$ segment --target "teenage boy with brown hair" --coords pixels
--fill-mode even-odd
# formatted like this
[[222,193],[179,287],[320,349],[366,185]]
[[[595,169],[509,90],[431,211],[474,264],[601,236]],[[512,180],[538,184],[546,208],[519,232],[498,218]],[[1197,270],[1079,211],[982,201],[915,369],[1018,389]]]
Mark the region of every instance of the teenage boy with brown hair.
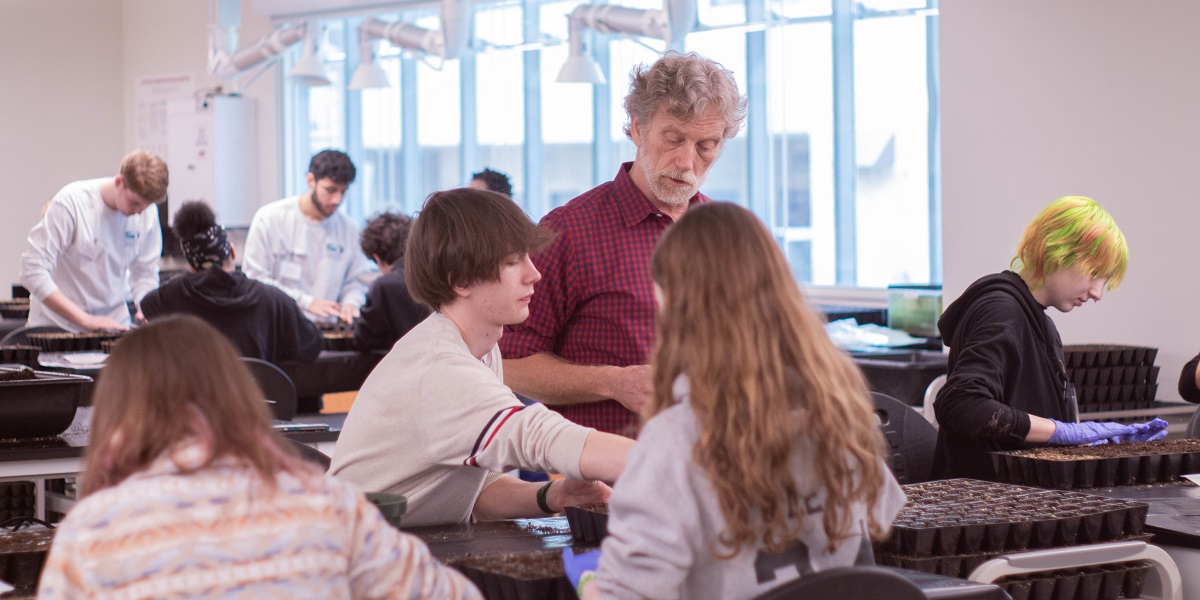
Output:
[[[539,404],[524,406],[503,383],[502,362],[497,343],[506,325],[522,322],[528,315],[528,305],[540,276],[528,255],[548,245],[554,234],[535,226],[511,199],[493,192],[465,188],[433,193],[417,217],[408,240],[404,266],[410,294],[437,311],[399,340],[364,383],[345,422],[330,473],[353,482],[365,490],[398,493],[409,498],[405,524],[413,526],[541,516],[561,511],[564,506],[608,500],[610,488],[597,480],[611,482],[619,475],[633,441],[573,424]],[[544,484],[521,481],[503,473],[518,468],[562,473],[567,477]]]

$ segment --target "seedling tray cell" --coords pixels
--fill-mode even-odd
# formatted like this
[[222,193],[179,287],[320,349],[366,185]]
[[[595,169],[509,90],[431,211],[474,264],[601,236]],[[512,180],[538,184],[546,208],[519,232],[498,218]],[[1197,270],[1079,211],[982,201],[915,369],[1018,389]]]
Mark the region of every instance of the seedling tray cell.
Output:
[[[566,507],[565,512],[574,539],[583,542],[599,544],[607,534],[608,510],[608,505],[603,503],[598,503]],[[908,535],[913,538],[912,544],[931,547],[936,533],[936,528],[926,529],[918,528]]]
[[11,345],[7,346],[0,346],[0,363],[17,363],[32,366],[38,365],[37,358],[40,352],[38,347],[27,345]]

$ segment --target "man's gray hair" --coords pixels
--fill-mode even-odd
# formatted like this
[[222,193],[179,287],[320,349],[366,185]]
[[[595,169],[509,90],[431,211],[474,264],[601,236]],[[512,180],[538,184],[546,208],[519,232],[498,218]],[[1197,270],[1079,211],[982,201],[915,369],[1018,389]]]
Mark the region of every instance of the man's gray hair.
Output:
[[685,54],[670,50],[652,65],[639,65],[631,71],[629,92],[624,103],[629,120],[624,127],[625,134],[631,138],[631,124],[636,121],[643,130],[657,111],[661,110],[678,119],[689,120],[715,109],[725,121],[723,137],[728,140],[736,135],[746,115],[746,98],[739,94],[732,72],[713,60],[702,57],[694,52]]

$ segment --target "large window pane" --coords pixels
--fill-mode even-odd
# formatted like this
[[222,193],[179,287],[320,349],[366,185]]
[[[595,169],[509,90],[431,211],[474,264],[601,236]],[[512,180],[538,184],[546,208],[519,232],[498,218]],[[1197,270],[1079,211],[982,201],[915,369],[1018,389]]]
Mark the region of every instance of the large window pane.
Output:
[[[880,287],[890,283],[938,280],[941,273],[930,273],[930,181],[936,181],[938,165],[929,163],[928,26],[927,0],[863,0],[854,2],[853,46],[834,60],[831,0],[765,0],[765,10],[747,0],[697,0],[699,27],[685,38],[682,47],[718,61],[733,72],[742,93],[753,94],[755,129],[743,128],[711,168],[702,190],[712,197],[754,207],[777,235],[798,280],[815,285],[837,284],[837,224],[835,220],[835,182],[853,181],[854,285]],[[301,51],[299,44],[287,51],[276,74],[282,86],[284,190],[288,195],[304,191],[304,172],[312,153],[328,147],[346,149],[360,170],[343,210],[358,221],[384,208],[414,211],[429,192],[464,185],[464,173],[487,166],[510,175],[517,199],[535,219],[615,174],[620,163],[634,159],[636,149],[623,132],[627,119],[623,105],[632,68],[655,61],[666,47],[665,41],[591,32],[584,35],[609,82],[601,87],[554,82],[568,54],[568,16],[582,0],[536,1],[536,23],[526,23],[527,1],[473,5],[472,68],[380,42],[377,60],[392,82],[388,88],[347,92],[344,85],[358,62],[357,27],[366,13],[343,14],[310,21],[319,31],[319,49],[333,86],[312,88],[299,87],[285,77]],[[406,21],[435,31],[441,27],[437,8],[426,4],[374,16],[387,21]],[[765,36],[766,73],[748,90],[747,44],[757,53]],[[835,106],[834,90],[835,65],[852,66],[854,80]],[[836,137],[854,145],[856,161],[833,170]],[[662,0],[612,0],[623,7],[659,9]],[[765,198],[748,198],[767,183]],[[758,164],[748,163],[752,147]]]
[[[593,187],[596,178],[606,178],[607,174],[593,174],[595,121],[593,95],[595,87],[587,84],[555,82],[557,75],[568,56],[568,48],[565,44],[544,48],[540,54],[541,82],[542,175],[543,199],[530,199],[527,204],[531,217],[538,219],[551,209],[560,206],[581,193]],[[568,37],[568,15],[579,3],[573,0],[562,2],[547,2],[542,4],[539,16],[541,28],[546,34],[562,40]]]
[[[525,112],[524,79],[524,52],[517,50],[499,50],[476,55],[476,71],[477,133],[481,165],[506,174],[511,180],[515,197],[522,202],[525,196],[524,170]],[[493,44],[514,46],[522,42],[522,8],[518,6],[503,6],[499,8],[478,12],[476,20],[476,36]]]
[[773,187],[777,192],[771,224],[782,241],[798,281],[820,285],[833,285],[836,277],[835,268],[833,138],[833,112],[831,26],[825,22],[792,25],[768,30],[767,40],[768,56],[769,124],[773,161]]
[[[465,183],[460,180],[461,110],[460,93],[460,63],[456,60],[443,62],[439,71],[423,60],[417,63],[417,86],[418,142],[421,149],[422,177],[422,196],[440,190],[460,187]],[[439,63],[434,58],[434,66]]]
[[528,204],[532,218],[540,218],[546,212],[565,203],[581,193],[593,187],[593,158],[594,118],[592,96],[594,88],[590,85],[577,83],[559,83],[554,80],[567,57],[566,45],[543,50],[541,58],[543,188],[545,196],[542,203],[532,202]]
[[400,72],[400,50],[382,42],[376,61],[386,74],[391,85],[385,88],[364,89],[358,92],[361,115],[361,133],[362,147],[354,157],[358,172],[355,187],[360,187],[362,206],[346,206],[349,213],[366,218],[385,209],[405,213],[403,203],[403,189],[400,185],[402,170],[402,143],[403,125],[401,117]]
[[857,260],[858,286],[881,287],[891,283],[929,282],[929,220],[928,97],[926,87],[925,17],[896,17],[864,20],[855,24],[855,99],[857,170]]
[[[748,204],[747,133],[743,126],[735,138],[726,141],[722,154],[709,170],[702,192],[713,199],[738,203],[744,206]],[[740,93],[745,94],[747,90],[746,71],[746,36],[744,31],[736,30],[719,30],[690,34],[687,38],[686,49],[721,63],[727,69],[732,71]]]

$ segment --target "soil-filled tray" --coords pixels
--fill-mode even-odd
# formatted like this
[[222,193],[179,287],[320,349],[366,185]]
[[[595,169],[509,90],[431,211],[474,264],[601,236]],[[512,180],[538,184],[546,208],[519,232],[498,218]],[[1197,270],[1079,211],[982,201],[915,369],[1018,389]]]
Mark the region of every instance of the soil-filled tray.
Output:
[[30,302],[28,298],[23,299],[5,300],[0,300],[0,317],[7,319],[22,320],[27,319],[30,308]]
[[1158,352],[1158,348],[1123,345],[1107,345],[1087,344],[1085,345],[1068,345],[1063,348],[1065,366],[1070,369],[1077,368],[1084,368],[1137,365],[1153,366]]
[[1020,451],[992,452],[992,460],[998,481],[1055,489],[1080,489],[1156,483],[1177,481],[1179,475],[1200,472],[1200,440],[1186,439],[1126,443],[1095,446],[1046,447]]
[[1150,567],[1148,562],[1132,562],[1030,574],[1004,578],[996,583],[1015,600],[1080,600],[1128,598],[1137,598],[1141,596]]
[[609,512],[607,503],[595,503],[576,506],[566,506],[565,513],[574,539],[580,541],[599,544],[607,534],[607,525]]
[[31,590],[35,589],[54,536],[54,529],[25,530],[13,532],[0,528],[0,580],[4,580],[20,590]]
[[[68,427],[74,418],[84,383],[91,381],[88,377],[32,370],[35,378],[4,381],[0,381],[0,438],[25,438],[58,435]],[[5,372],[12,369],[0,369]]]
[[63,332],[49,333],[30,333],[27,337],[30,343],[43,351],[48,352],[99,351],[103,341],[116,340],[122,332],[108,331],[88,331],[90,332],[68,333]]
[[879,553],[916,558],[1019,551],[1112,541],[1143,534],[1148,504],[1093,496],[1075,492],[1062,492],[966,479],[953,479],[904,486],[907,503],[893,523],[891,536],[876,547]]
[[453,561],[450,565],[460,571],[477,586],[488,600],[574,600],[578,597],[565,574],[560,550],[529,553],[511,554],[493,554],[477,556],[464,556]]
[[352,351],[356,349],[354,334],[353,332],[335,332],[327,331],[323,332],[324,342],[324,349],[332,351]]
[[29,365],[36,365],[40,350],[38,347],[30,345],[8,345],[6,346],[0,346],[0,363],[17,363]]
[[352,324],[342,321],[335,323],[317,323],[317,328],[322,333],[324,340],[324,349],[331,351],[352,351],[356,349],[354,337],[354,329]]
[[36,375],[34,371],[27,367],[22,366],[13,368],[0,368],[0,382],[27,381],[36,379]]

